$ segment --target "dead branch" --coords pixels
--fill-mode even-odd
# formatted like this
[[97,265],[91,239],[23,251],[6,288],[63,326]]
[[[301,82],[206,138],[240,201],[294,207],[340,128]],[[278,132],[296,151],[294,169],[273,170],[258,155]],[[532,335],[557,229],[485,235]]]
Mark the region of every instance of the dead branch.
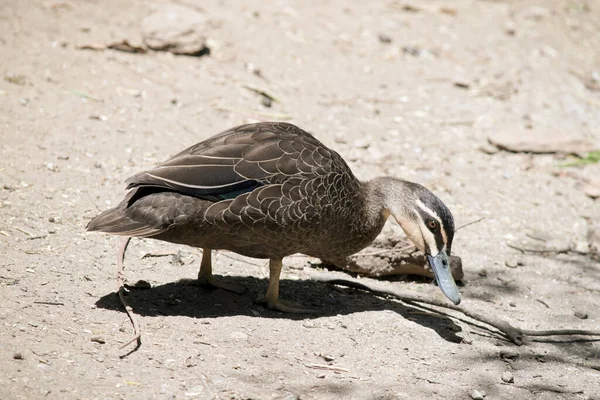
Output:
[[327,370],[333,371],[338,373],[341,372],[349,372],[349,370],[348,369],[332,365],[318,364],[306,364],[305,366],[312,369]]
[[571,251],[572,251],[571,247],[565,246],[566,247],[554,248],[538,248],[540,249],[532,248],[524,248],[511,244],[507,243],[506,245],[511,248],[520,251],[523,255],[525,252],[542,253],[555,253],[560,254],[567,253]]
[[134,331],[134,337],[119,348],[123,348],[136,341],[137,341],[136,347],[132,351],[121,357],[121,358],[125,357],[138,349],[141,345],[141,333],[138,322],[133,313],[133,309],[128,303],[125,297],[124,280],[124,264],[125,252],[132,237],[125,237],[127,238],[122,238],[117,255],[117,274],[118,294],[122,304],[124,307],[132,323]]
[[[365,278],[361,279],[362,282],[348,279],[317,279],[327,283],[360,289],[382,295],[391,296],[409,304],[416,303],[420,303],[453,310],[461,313],[472,319],[486,324],[496,329],[506,336],[510,341],[517,345],[521,345],[525,343],[528,336],[563,336],[568,335],[591,336],[600,336],[600,331],[588,330],[566,329],[537,331],[520,329],[501,319],[485,315],[466,309],[465,306],[456,306],[445,301],[441,301],[434,298],[430,298],[417,294],[399,290],[395,288],[384,288],[380,287],[378,282]],[[368,280],[368,284],[364,282]]]
[[486,218],[484,217],[482,217],[478,219],[467,223],[460,226],[455,230],[457,231],[464,228],[477,223],[480,222]]
[[406,252],[411,249],[416,248],[417,247],[413,245],[409,245],[401,248],[394,248],[375,251],[371,252],[363,253],[359,253],[349,256],[353,258],[357,257],[370,256],[374,256],[388,253],[399,252]]
[[58,306],[64,306],[65,304],[61,302],[57,302],[41,301],[35,301],[32,303],[37,304],[49,305]]

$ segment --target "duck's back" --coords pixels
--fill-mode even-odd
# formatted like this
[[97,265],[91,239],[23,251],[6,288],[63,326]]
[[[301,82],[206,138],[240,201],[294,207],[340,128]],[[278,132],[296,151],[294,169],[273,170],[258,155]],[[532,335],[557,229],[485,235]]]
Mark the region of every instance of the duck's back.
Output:
[[327,245],[323,242],[334,232],[338,233],[337,240],[344,241],[353,215],[360,206],[360,185],[342,158],[307,132],[291,124],[283,123],[259,123],[239,126],[212,137],[185,150],[151,170],[140,173],[126,180],[130,193],[119,206],[100,215],[90,222],[88,229],[128,236],[148,237],[200,247],[229,249],[248,256],[269,258],[299,252],[317,255]]

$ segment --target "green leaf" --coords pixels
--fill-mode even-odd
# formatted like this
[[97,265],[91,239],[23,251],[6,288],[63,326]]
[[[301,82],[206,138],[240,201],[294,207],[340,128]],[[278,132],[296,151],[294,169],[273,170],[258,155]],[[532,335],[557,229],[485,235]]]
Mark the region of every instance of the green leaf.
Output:
[[600,150],[590,152],[586,157],[577,160],[570,163],[564,164],[561,166],[566,167],[580,166],[582,165],[599,163],[600,161]]

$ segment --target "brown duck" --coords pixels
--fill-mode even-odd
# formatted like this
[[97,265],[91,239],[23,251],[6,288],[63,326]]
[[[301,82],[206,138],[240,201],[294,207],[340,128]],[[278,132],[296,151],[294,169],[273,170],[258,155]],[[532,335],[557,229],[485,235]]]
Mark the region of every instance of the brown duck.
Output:
[[294,253],[302,253],[340,265],[346,257],[368,246],[381,231],[387,218],[392,215],[415,245],[426,254],[439,286],[445,295],[455,304],[460,303],[460,295],[450,272],[448,259],[455,229],[452,214],[441,200],[422,185],[391,177],[381,177],[365,182],[359,181],[339,154],[328,148],[306,131],[287,123],[262,122],[235,127],[192,146],[152,169],[133,176],[126,181],[129,192],[118,206],[104,212],[90,221],[87,230],[131,237],[150,238],[202,248],[203,256],[198,279],[216,286],[236,290],[212,276],[211,249],[230,250],[245,256],[270,260],[270,280],[264,301],[268,308],[286,312],[302,312],[307,310],[287,304],[279,299],[279,281],[283,258]]

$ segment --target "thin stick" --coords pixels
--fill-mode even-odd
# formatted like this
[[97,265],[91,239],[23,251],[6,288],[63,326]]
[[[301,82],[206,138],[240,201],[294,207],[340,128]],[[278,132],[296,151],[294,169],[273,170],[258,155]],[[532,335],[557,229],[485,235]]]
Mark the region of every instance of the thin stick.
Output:
[[485,217],[482,217],[474,221],[469,222],[456,228],[456,232],[457,231],[466,227],[472,225],[481,221],[485,219]]
[[137,350],[141,345],[141,333],[138,322],[133,313],[133,309],[128,303],[125,297],[124,286],[124,264],[125,252],[132,237],[126,237],[121,239],[121,241],[117,256],[117,274],[118,294],[122,304],[124,307],[132,323],[134,331],[134,337],[119,348],[121,349],[136,341],[137,341],[136,347],[132,351],[121,357],[122,358]]
[[368,253],[358,253],[351,256],[352,257],[368,256],[372,256],[389,253],[396,252],[400,252],[410,250],[411,248],[415,248],[417,247],[413,245],[409,245],[404,247],[396,249],[396,248],[381,250]]
[[482,322],[496,329],[502,333],[511,341],[517,345],[523,345],[528,336],[559,336],[570,335],[593,336],[600,336],[600,331],[588,330],[567,329],[538,331],[534,330],[526,330],[515,327],[504,320],[484,315],[468,310],[463,306],[460,307],[443,301],[408,292],[378,287],[378,282],[370,282],[366,285],[364,282],[370,280],[367,278],[361,278],[362,283],[353,280],[339,279],[318,279],[327,283],[351,287],[379,294],[388,295],[408,303],[421,303],[449,309],[460,312],[476,321]]
[[34,304],[52,305],[55,306],[64,306],[64,303],[60,302],[56,302],[42,301],[34,301]]
[[336,372],[349,372],[349,370],[345,368],[340,367],[331,365],[319,364],[306,364],[305,366],[309,368],[315,369],[326,370],[330,370]]
[[522,253],[528,252],[539,253],[557,253],[559,254],[571,252],[573,250],[569,247],[559,248],[553,249],[549,248],[543,249],[537,249],[523,248],[507,243],[506,245],[509,247],[519,251]]

